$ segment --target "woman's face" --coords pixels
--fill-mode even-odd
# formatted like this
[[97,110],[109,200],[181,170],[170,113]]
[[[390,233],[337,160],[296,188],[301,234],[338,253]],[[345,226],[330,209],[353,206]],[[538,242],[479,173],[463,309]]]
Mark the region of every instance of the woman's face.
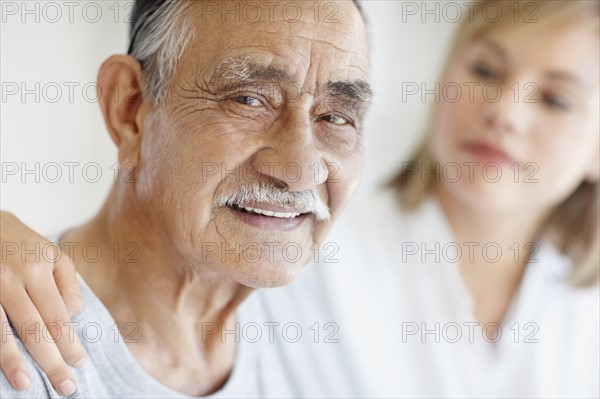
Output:
[[465,45],[453,56],[448,67],[433,130],[432,152],[442,171],[442,189],[469,206],[492,211],[534,210],[549,209],[569,196],[584,179],[597,181],[600,166],[599,133],[599,37],[597,31],[588,27],[571,25],[559,28],[539,29],[524,27],[517,30],[496,29]]

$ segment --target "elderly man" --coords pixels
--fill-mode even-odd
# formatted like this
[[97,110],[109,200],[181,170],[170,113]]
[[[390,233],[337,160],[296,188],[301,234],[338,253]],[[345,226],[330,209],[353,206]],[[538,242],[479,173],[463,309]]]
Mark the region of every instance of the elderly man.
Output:
[[[215,333],[215,329],[231,331],[240,320],[253,320],[255,310],[246,299],[255,288],[286,285],[314,255],[312,249],[324,236],[356,188],[363,163],[362,121],[371,93],[367,82],[368,58],[365,27],[357,5],[350,1],[336,2],[336,18],[315,18],[314,7],[326,7],[325,2],[256,2],[261,18],[257,21],[226,14],[227,2],[138,0],[133,17],[130,53],[109,58],[99,70],[98,83],[104,95],[99,101],[106,125],[116,147],[123,170],[99,214],[86,224],[65,232],[58,240],[73,259],[81,279],[84,307],[74,318],[75,328],[88,355],[87,363],[76,371],[78,384],[65,370],[54,371],[39,342],[27,342],[28,329],[19,326],[42,325],[47,321],[32,308],[16,314],[21,295],[3,292],[2,304],[17,333],[40,365],[27,355],[28,375],[18,368],[6,369],[0,381],[3,397],[53,397],[59,394],[83,397],[173,397],[210,395],[258,397],[272,395],[264,370],[294,367],[290,364],[278,364],[276,356],[260,358],[257,349]],[[107,255],[92,263],[75,243],[95,243],[107,253],[113,243],[135,243],[136,263]],[[53,293],[41,290],[27,293],[41,311],[59,306],[51,301],[39,306]],[[3,327],[3,359],[21,349],[7,343]],[[280,11],[292,6],[298,10],[293,20]],[[64,322],[51,334],[69,334],[69,327]],[[3,273],[3,285],[10,286],[11,273]],[[28,391],[12,390],[18,388],[31,384]]]

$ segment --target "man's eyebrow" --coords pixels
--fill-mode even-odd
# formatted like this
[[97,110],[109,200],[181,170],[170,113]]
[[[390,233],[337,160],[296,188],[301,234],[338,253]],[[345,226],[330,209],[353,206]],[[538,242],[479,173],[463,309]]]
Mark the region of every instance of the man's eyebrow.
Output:
[[336,97],[344,97],[355,101],[367,103],[370,102],[373,96],[373,91],[368,83],[363,80],[350,80],[346,81],[330,81],[324,86],[329,96]]
[[[229,85],[238,86],[247,83],[265,82],[270,83],[294,83],[294,77],[288,72],[283,69],[270,65],[266,66],[244,57],[237,57],[223,61],[210,79],[209,83],[211,87],[228,87]],[[358,79],[359,80],[330,81],[325,84],[324,89],[328,96],[335,97],[344,97],[350,100],[367,103],[371,101],[374,92],[366,81]]]
[[266,66],[255,62],[244,57],[238,57],[226,60],[221,63],[213,75],[210,79],[210,84],[223,85],[227,86],[230,83],[239,85],[248,82],[289,82],[294,79],[287,71],[273,66]]

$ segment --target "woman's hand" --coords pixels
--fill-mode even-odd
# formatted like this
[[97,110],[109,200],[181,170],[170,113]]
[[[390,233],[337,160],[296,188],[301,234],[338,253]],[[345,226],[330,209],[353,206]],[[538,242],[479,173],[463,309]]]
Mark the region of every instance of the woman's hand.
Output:
[[63,395],[72,393],[76,387],[76,378],[68,365],[82,366],[86,359],[86,352],[79,340],[70,319],[83,305],[74,265],[68,256],[57,246],[27,227],[12,214],[0,211],[0,235],[1,247],[0,274],[0,318],[1,334],[0,367],[15,390],[24,390],[29,387],[31,378],[10,327],[8,323],[9,318],[17,334],[31,355],[44,371],[57,391]]

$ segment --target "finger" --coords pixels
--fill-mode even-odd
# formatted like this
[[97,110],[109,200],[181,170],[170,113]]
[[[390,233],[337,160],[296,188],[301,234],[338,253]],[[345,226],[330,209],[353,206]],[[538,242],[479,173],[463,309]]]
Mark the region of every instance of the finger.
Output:
[[55,282],[59,292],[63,300],[69,315],[72,316],[83,307],[83,301],[78,280],[75,266],[73,262],[66,253],[57,246],[53,273]]
[[52,338],[44,328],[43,320],[25,290],[20,290],[8,295],[2,295],[2,304],[16,331],[28,351],[45,373],[56,390],[62,395],[70,395],[76,390],[76,379],[69,367],[65,362]]
[[0,353],[0,367],[15,390],[21,391],[29,388],[31,381],[31,377],[17,345],[3,308],[0,305],[0,327],[1,325],[0,344],[1,348]]
[[85,362],[86,356],[86,352],[77,335],[73,324],[71,321],[64,303],[53,280],[49,278],[43,280],[35,286],[26,286],[28,294],[39,313],[47,330],[58,348],[64,360],[69,364],[78,367],[82,366]]

